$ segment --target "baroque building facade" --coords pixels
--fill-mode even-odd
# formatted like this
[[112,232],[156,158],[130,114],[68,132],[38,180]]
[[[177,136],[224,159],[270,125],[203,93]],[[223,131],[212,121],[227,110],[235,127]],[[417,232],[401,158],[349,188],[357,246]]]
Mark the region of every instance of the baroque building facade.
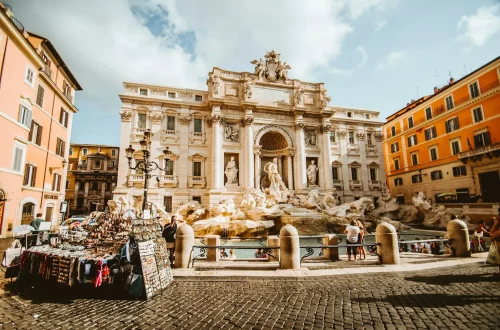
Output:
[[500,57],[498,57],[457,81],[452,78],[446,86],[434,89],[434,93],[413,102],[389,117],[384,125],[384,148],[386,172],[391,193],[399,199],[400,203],[411,203],[411,197],[416,193],[422,191],[435,202],[456,202],[465,203],[481,201],[484,203],[500,203],[500,131],[496,128],[500,127]]
[[107,201],[112,199],[112,191],[116,188],[119,158],[119,147],[103,145],[89,144],[71,144],[69,152],[68,174],[66,184],[66,199],[69,211],[67,215],[74,215],[87,214],[93,211],[102,211],[106,209],[107,205]]
[[30,224],[37,213],[41,213],[44,220],[51,222],[55,226],[59,219],[61,203],[64,201],[67,157],[71,135],[73,116],[78,110],[74,104],[75,92],[82,89],[78,82],[50,40],[38,35],[26,31],[22,23],[15,18],[10,7],[0,3],[0,149],[2,156],[0,160],[0,237],[11,236],[13,228],[22,224]]
[[[374,111],[328,106],[330,99],[322,83],[311,83],[288,78],[289,65],[281,61],[280,55],[271,50],[263,59],[253,61],[255,72],[236,72],[215,68],[209,74],[206,91],[165,87],[133,83],[124,83],[125,90],[122,94],[120,155],[125,155],[125,149],[130,145],[138,151],[132,163],[143,158],[138,144],[147,129],[154,134],[151,147],[153,159],[163,165],[162,150],[168,146],[173,153],[164,171],[158,170],[148,189],[148,201],[166,205],[166,210],[171,210],[181,203],[196,200],[207,206],[211,206],[226,198],[233,198],[237,204],[242,198],[246,188],[264,189],[269,186],[265,166],[276,157],[278,170],[288,189],[299,194],[306,194],[314,188],[323,192],[336,190],[342,201],[351,201],[363,196],[380,197],[384,181],[381,123],[378,119],[379,113]],[[122,159],[119,166],[117,187],[114,192],[114,199],[142,195],[145,175],[139,170],[130,170],[127,162]]]

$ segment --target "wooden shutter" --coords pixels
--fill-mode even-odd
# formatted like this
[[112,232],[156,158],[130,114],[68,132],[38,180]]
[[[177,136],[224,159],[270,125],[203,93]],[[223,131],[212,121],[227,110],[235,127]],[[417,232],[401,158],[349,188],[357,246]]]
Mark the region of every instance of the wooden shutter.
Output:
[[32,141],[33,135],[34,125],[34,121],[32,121],[31,124],[30,133],[29,131],[28,141]]
[[63,113],[64,111],[62,107],[60,110],[60,112],[59,123],[63,124]]
[[55,174],[57,175],[57,191],[60,191],[61,181],[61,176],[59,174]]
[[486,133],[482,133],[484,134],[484,138],[485,146],[487,146],[491,144],[490,136],[489,132],[484,132]]
[[36,181],[36,176],[37,168],[38,167],[34,166],[33,165],[32,170],[31,183],[29,184],[33,187],[35,187]]
[[474,142],[475,148],[477,148],[481,146],[481,142],[480,135],[474,135]]
[[61,155],[64,159],[65,155],[65,142],[61,140],[61,146],[62,144],[61,149]]
[[27,164],[25,164],[24,176],[23,185],[28,185],[29,175],[29,165]]
[[65,111],[64,123],[64,127],[67,128],[68,126],[68,116],[69,116],[68,112]]
[[41,141],[42,135],[43,127],[39,125],[38,128],[37,132],[36,141],[35,143],[40,146],[41,145]]

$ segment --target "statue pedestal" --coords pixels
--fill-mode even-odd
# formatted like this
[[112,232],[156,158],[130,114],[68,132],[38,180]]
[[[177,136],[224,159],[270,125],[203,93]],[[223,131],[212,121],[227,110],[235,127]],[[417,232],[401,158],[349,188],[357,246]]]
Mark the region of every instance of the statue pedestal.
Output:
[[319,189],[321,188],[317,185],[308,185],[308,187],[306,187],[310,190]]
[[225,187],[228,188],[237,188],[240,186],[237,184],[225,184]]

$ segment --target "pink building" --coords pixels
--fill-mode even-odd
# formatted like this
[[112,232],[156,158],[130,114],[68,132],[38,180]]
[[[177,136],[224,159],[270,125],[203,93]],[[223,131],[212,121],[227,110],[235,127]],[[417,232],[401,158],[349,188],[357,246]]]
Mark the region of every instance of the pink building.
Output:
[[50,41],[40,36],[25,31],[23,25],[13,15],[9,8],[0,3],[0,142],[0,237],[11,236],[12,229],[19,224],[29,224],[37,213],[42,213],[43,217],[55,225],[60,216],[60,205],[64,200],[66,176],[66,158],[69,151],[73,114],[79,110],[74,106],[74,92],[82,89]]

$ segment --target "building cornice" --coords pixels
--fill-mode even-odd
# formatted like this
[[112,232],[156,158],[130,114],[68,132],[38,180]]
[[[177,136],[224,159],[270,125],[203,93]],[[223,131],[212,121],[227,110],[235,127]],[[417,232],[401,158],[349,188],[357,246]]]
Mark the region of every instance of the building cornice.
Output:
[[66,108],[70,110],[74,113],[76,113],[79,111],[74,104],[70,102],[66,96],[63,93],[55,84],[49,76],[42,70],[40,70],[39,73],[39,77],[43,78],[44,82],[50,86],[51,88],[58,96],[66,106]]

